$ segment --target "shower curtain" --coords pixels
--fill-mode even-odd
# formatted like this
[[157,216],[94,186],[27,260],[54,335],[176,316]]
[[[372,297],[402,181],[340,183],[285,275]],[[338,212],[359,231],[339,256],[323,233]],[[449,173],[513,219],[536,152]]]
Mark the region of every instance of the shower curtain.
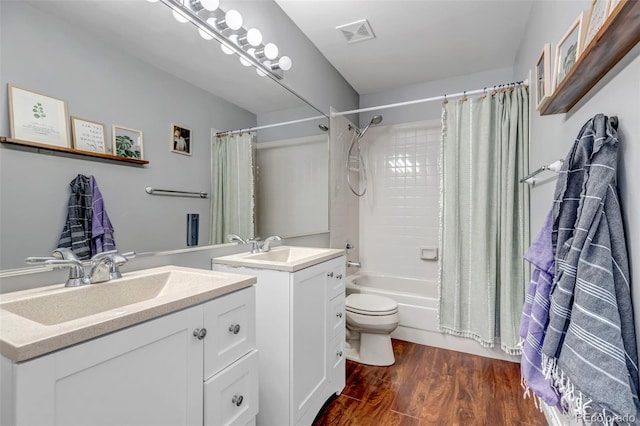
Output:
[[231,233],[235,233],[245,239],[255,238],[255,181],[254,177],[255,149],[255,137],[249,133],[238,134],[214,135],[212,139],[212,187],[210,229],[210,244],[218,244],[226,242],[226,236]]
[[519,326],[528,275],[528,267],[523,260],[523,254],[529,243],[529,202],[528,185],[519,184],[519,178],[528,173],[529,98],[528,88],[519,86],[475,99],[451,101],[444,104],[442,117],[441,174],[441,235],[439,328],[443,332],[474,339],[486,347],[492,347],[499,342],[502,350],[512,355],[520,354],[519,339]]

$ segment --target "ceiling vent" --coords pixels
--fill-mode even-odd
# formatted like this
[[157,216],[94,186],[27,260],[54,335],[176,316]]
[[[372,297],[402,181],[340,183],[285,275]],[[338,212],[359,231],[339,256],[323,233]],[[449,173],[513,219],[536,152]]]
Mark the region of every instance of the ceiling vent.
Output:
[[376,38],[368,21],[365,19],[354,22],[336,27],[344,36],[349,44],[363,41],[372,39]]

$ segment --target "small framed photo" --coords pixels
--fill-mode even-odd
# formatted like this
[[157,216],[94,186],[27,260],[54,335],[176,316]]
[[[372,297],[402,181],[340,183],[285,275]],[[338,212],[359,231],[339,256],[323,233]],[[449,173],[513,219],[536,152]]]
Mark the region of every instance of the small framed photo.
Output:
[[536,62],[536,109],[539,110],[549,101],[552,90],[551,59],[551,47],[550,43],[546,43]]
[[73,147],[77,150],[79,150],[105,154],[107,153],[106,144],[106,127],[103,123],[71,116],[71,123],[73,142]]
[[559,41],[557,45],[556,50],[554,69],[554,74],[553,89],[557,88],[576,63],[582,51],[582,31],[583,21],[585,13],[583,11],[573,23],[568,30]]
[[586,48],[589,45],[608,17],[611,5],[611,0],[593,0],[593,1],[588,13],[588,18],[585,22],[585,26],[583,46]]
[[69,138],[67,105],[66,101],[21,88],[9,83],[8,88],[11,138],[47,145],[70,148]]
[[187,128],[180,125],[172,124],[171,143],[171,151],[177,153],[185,155],[191,155],[192,151],[192,134],[191,130]]
[[142,131],[117,125],[113,125],[113,129],[112,133],[113,137],[113,154],[117,156],[126,158],[143,159],[143,136]]

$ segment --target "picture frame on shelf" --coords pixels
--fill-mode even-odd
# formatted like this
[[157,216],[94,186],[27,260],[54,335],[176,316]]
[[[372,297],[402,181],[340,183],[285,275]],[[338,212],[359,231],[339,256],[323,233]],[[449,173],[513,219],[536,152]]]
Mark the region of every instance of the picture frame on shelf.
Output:
[[113,155],[125,158],[132,158],[142,160],[144,159],[143,150],[143,135],[142,131],[118,125],[113,125],[112,136],[112,143]]
[[576,63],[582,52],[582,35],[585,12],[582,12],[572,24],[557,44],[554,62],[554,68],[552,90],[557,88]]
[[585,22],[585,27],[583,45],[586,48],[594,38],[597,33],[603,25],[610,12],[611,6],[611,0],[593,0],[590,8],[587,14],[588,18]]
[[46,145],[69,148],[70,144],[68,122],[67,101],[19,87],[8,82],[9,109],[11,138]]
[[190,156],[192,153],[192,130],[180,125],[172,124],[171,127],[171,152]]
[[552,92],[551,56],[551,44],[546,42],[536,62],[536,108],[538,111],[550,100]]
[[104,123],[72,116],[71,117],[71,124],[73,144],[73,148],[77,150],[99,153],[103,154],[107,154],[106,135],[106,127]]

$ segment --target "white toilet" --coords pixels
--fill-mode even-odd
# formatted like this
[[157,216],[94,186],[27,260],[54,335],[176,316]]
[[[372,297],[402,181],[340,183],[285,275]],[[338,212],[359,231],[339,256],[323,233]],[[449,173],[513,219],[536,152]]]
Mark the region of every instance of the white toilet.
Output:
[[347,296],[345,303],[347,336],[346,349],[346,358],[359,363],[378,366],[386,366],[394,364],[395,360],[390,335],[397,327],[399,323],[398,305],[396,301],[386,297],[369,294],[354,293]]

